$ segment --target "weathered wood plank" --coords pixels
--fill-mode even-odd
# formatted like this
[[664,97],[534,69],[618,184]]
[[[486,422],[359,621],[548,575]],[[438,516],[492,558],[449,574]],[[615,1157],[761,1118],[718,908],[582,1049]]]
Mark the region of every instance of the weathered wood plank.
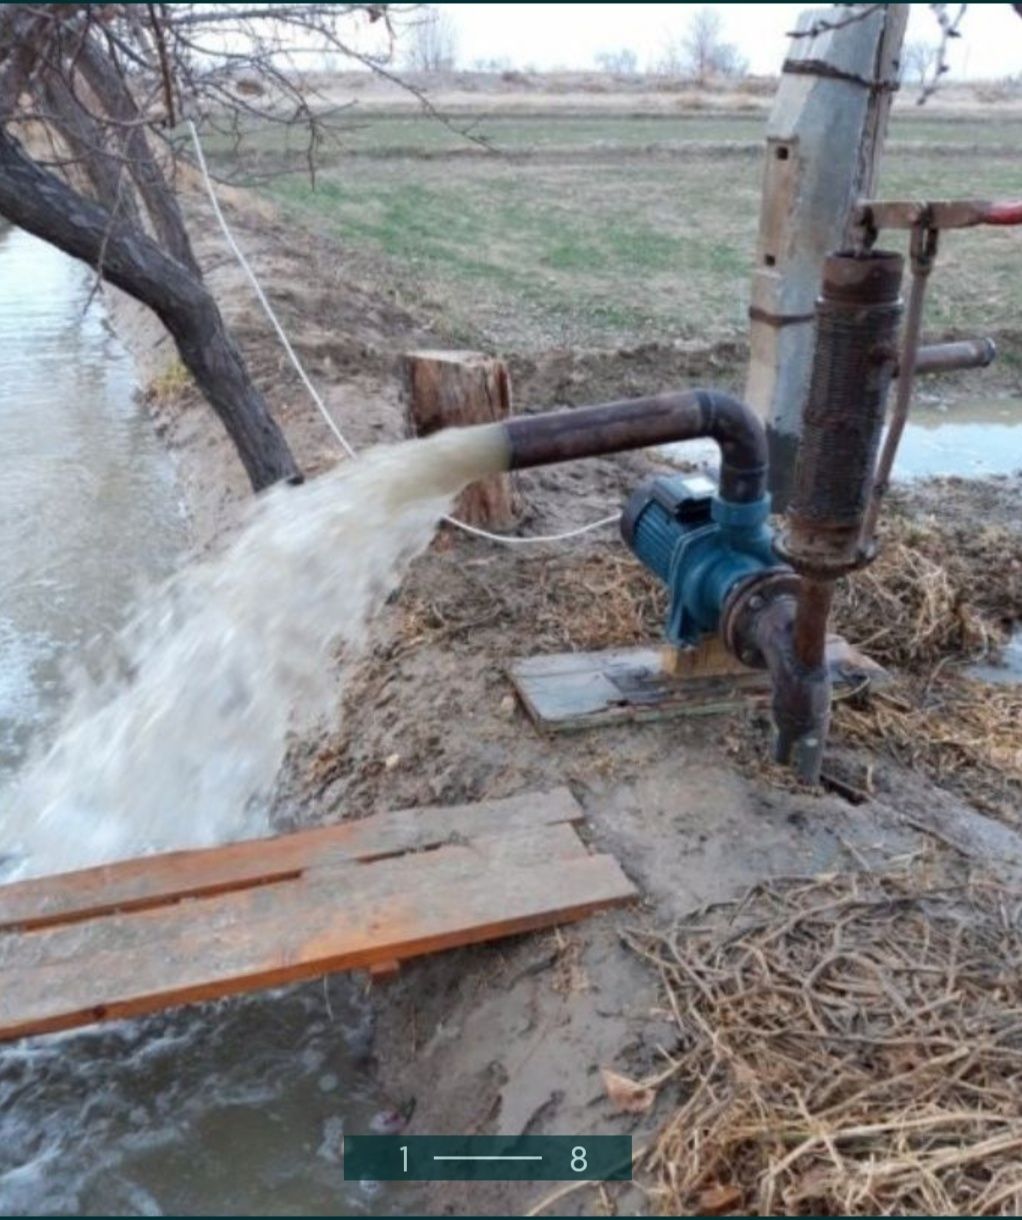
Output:
[[583,811],[566,787],[546,792],[533,792],[504,799],[452,807],[420,807],[382,813],[357,821],[307,830],[284,836],[238,842],[215,848],[161,854],[89,869],[0,886],[0,929],[38,927],[123,910],[140,909],[169,901],[293,879],[328,853],[335,859],[367,860],[515,830],[579,821]]
[[[673,655],[673,650],[652,646],[587,653],[558,654],[518,659],[510,667],[510,676],[528,714],[541,728],[555,732],[577,731],[625,721],[657,720],[674,717],[725,713],[768,703],[771,689],[768,673],[738,665],[725,653],[714,648],[687,650],[699,656]],[[834,688],[845,691],[867,684],[877,687],[889,679],[886,671],[837,636],[830,636],[826,647]]]
[[565,922],[634,897],[634,888],[610,856],[562,855],[569,827],[556,826],[468,845],[454,845],[365,864],[348,861],[316,866],[298,878],[162,907],[105,916],[68,925],[0,935],[0,1038],[10,1038],[151,1012],[167,1007],[315,977],[331,971],[366,967]]

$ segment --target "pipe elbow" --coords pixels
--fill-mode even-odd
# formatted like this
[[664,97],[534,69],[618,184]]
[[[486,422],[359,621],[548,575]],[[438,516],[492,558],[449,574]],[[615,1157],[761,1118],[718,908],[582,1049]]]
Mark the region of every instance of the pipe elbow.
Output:
[[790,572],[777,572],[747,582],[734,593],[725,611],[724,633],[728,648],[748,664],[769,670],[772,690],[771,709],[774,734],[774,760],[792,766],[805,781],[818,783],[831,714],[831,676],[824,653],[817,664],[807,664],[800,658],[796,643],[799,583]]
[[737,504],[758,501],[766,494],[767,446],[764,428],[758,416],[740,400],[717,390],[696,389],[535,415],[518,416],[506,424],[510,469],[524,468],[705,437],[716,441],[721,454],[720,496]]
[[699,389],[690,392],[698,399],[706,430],[705,434],[716,442],[721,453],[720,494],[723,499],[738,503],[746,503],[760,499],[765,493],[768,462],[768,449],[764,427],[758,415],[744,402],[722,391]]

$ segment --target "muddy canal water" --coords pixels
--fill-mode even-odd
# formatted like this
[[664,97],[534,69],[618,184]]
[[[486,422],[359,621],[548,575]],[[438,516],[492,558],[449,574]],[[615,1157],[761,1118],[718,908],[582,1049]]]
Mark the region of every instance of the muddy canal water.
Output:
[[[342,1182],[339,1145],[344,1128],[364,1131],[381,1102],[370,1097],[361,1060],[368,1048],[368,1012],[350,980],[335,980],[82,1032],[0,1045],[0,1214],[328,1214],[388,1211],[388,1199]],[[23,232],[0,227],[0,780],[0,802],[26,752],[45,737],[65,699],[64,666],[101,647],[123,622],[139,591],[167,577],[185,559],[187,532],[170,462],[137,400],[131,361],[112,333],[85,269]]]

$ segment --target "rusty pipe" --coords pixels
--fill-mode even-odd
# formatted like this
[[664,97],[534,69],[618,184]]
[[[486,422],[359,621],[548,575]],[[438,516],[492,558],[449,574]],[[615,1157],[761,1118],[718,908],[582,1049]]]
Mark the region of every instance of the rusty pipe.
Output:
[[768,669],[772,686],[773,756],[776,761],[792,767],[806,782],[818,783],[830,723],[831,683],[825,650],[826,628],[833,582],[818,582],[783,569],[773,569],[750,577],[730,592],[722,614],[722,638],[729,651],[751,667]]
[[[803,578],[796,597],[784,596],[771,600],[752,621],[754,638],[771,676],[772,691],[773,753],[775,761],[793,768],[801,778],[812,784],[819,782],[831,715],[831,680],[825,654],[826,625],[833,588],[832,582],[817,582]],[[811,623],[818,629],[806,632]]]
[[937,250],[938,230],[928,228],[917,228],[912,231],[910,247],[912,277],[900,365],[904,371],[898,380],[895,404],[881,452],[875,468],[872,492],[862,525],[861,546],[864,553],[872,548],[882,500],[888,490],[898,447],[907,422],[917,368],[925,293]]
[[[987,367],[995,360],[997,353],[996,345],[990,337],[961,340],[921,346],[918,350],[915,365],[915,376]],[[898,376],[900,372],[900,362],[893,375]]]
[[817,302],[817,338],[790,509],[779,549],[795,569],[803,574],[833,579],[860,564],[860,537],[873,486],[873,476],[893,371],[898,359],[897,334],[902,308],[900,291],[904,260],[900,254],[876,251],[867,254],[837,253],[825,259],[822,293]]
[[719,488],[722,498],[739,504],[760,500],[765,494],[767,459],[766,439],[761,421],[749,407],[727,394],[712,390],[696,389],[561,411],[515,417],[504,425],[510,449],[509,469],[525,468],[698,438],[710,438],[717,443],[721,456]]
[[[836,253],[825,260],[822,291],[816,307],[817,335],[809,394],[804,413],[802,442],[796,466],[792,501],[785,532],[777,548],[801,577],[785,633],[774,623],[772,636],[777,760],[793,764],[805,779],[818,781],[829,720],[830,683],[825,654],[827,627],[836,579],[860,564],[862,526],[869,505],[888,392],[897,360],[897,332],[902,308],[900,292],[904,261],[899,254],[871,251],[867,253]],[[916,355],[914,348],[906,355],[914,374]]]

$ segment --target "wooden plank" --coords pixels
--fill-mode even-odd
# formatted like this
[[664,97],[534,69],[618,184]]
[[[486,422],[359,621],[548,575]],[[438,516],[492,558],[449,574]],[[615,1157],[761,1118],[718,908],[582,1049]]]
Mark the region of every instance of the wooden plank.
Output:
[[38,927],[120,910],[141,909],[176,899],[196,897],[294,878],[328,852],[334,857],[362,861],[523,828],[581,820],[582,809],[566,787],[544,792],[534,792],[503,799],[452,807],[419,807],[379,814],[357,821],[307,830],[284,836],[243,841],[214,848],[167,853],[0,887],[0,929]]
[[172,905],[89,919],[69,925],[0,935],[0,1038],[11,1038],[151,1012],[173,1004],[191,1002],[312,978],[334,970],[361,968],[566,922],[635,897],[634,889],[611,856],[550,856],[554,837],[563,844],[567,827],[554,827],[471,845],[454,845],[366,864],[347,862],[311,868],[299,878]]
[[[537,725],[553,732],[576,731],[626,721],[637,722],[683,716],[719,714],[768,703],[771,692],[769,674],[738,665],[725,653],[712,647],[684,650],[680,656],[660,645],[589,653],[558,654],[514,660],[509,675],[527,711]],[[866,685],[877,687],[890,680],[885,670],[837,636],[828,636],[827,648],[832,680],[838,692]]]

